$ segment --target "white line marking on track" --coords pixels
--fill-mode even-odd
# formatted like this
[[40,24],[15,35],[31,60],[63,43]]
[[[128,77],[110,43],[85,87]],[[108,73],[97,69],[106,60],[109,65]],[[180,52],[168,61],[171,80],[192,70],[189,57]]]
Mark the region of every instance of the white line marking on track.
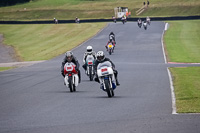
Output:
[[169,68],[167,68],[169,78],[171,91],[172,105],[172,114],[177,114],[176,111],[176,100],[174,90],[173,83],[171,75]]
[[[170,84],[171,91],[172,105],[172,114],[177,114],[176,111],[176,100],[174,90],[173,83],[171,75],[169,68],[167,68],[168,75]],[[163,53],[165,64],[167,64],[166,55],[165,53],[163,40],[164,34],[167,29],[168,25],[168,23],[165,23],[165,29],[163,31],[161,39]]]
[[[161,41],[163,53],[165,64],[167,64],[166,56],[164,48],[163,38],[164,36],[165,30],[163,30],[162,37],[161,36]],[[165,23],[165,28],[166,30],[167,23]]]

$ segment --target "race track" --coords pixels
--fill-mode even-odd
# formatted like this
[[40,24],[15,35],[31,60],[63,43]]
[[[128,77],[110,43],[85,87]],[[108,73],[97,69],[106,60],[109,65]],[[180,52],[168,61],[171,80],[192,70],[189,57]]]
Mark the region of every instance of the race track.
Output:
[[[167,70],[168,64],[165,63],[161,40],[164,27],[164,22],[152,22],[148,29],[139,28],[135,22],[129,22],[123,25],[120,21],[117,23],[109,23],[108,26],[95,36],[78,47],[73,50],[74,55],[76,56],[82,67],[82,59],[87,46],[91,45],[95,51],[103,50],[107,56],[113,61],[119,73],[119,80],[121,85],[115,90],[115,97],[109,99],[106,93],[101,90],[99,84],[93,81],[89,81],[82,68],[81,68],[82,81],[77,88],[77,92],[73,93],[69,92],[69,89],[64,86],[62,77],[60,73],[60,68],[64,55],[62,55],[51,60],[36,64],[31,66],[19,68],[3,72],[0,72],[0,133],[90,133],[200,133],[200,114],[172,114],[172,102],[169,76]],[[108,40],[108,36],[111,31],[115,32],[117,44],[113,55],[109,55],[104,48]]]

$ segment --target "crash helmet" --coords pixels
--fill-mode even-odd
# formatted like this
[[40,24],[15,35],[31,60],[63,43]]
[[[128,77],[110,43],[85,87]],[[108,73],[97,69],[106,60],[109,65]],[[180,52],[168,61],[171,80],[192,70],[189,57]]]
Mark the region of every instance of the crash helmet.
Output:
[[86,48],[88,53],[92,53],[92,49],[93,51],[92,46],[87,46],[87,48]]
[[100,62],[104,60],[105,58],[104,52],[102,51],[98,51],[97,54],[97,60]]
[[71,62],[73,57],[73,53],[71,51],[67,51],[65,54],[66,58],[68,62]]

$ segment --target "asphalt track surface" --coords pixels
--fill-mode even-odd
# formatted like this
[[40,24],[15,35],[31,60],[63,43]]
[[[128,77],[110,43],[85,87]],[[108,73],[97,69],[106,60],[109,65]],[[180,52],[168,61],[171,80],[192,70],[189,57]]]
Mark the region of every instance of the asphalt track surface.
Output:
[[[77,88],[77,92],[71,94],[68,89],[64,86],[62,77],[60,73],[60,67],[64,54],[51,60],[36,64],[31,66],[19,68],[3,72],[0,72],[0,133],[200,133],[200,114],[172,114],[172,102],[169,76],[167,70],[167,66],[183,66],[183,64],[166,64],[164,58],[161,41],[164,26],[164,22],[152,22],[147,30],[138,28],[136,23],[129,22],[125,24],[119,23],[109,23],[108,26],[95,36],[72,51],[76,55],[81,65],[83,56],[86,46],[91,45],[95,51],[103,50],[107,56],[114,62],[119,73],[119,80],[121,85],[115,90],[115,97],[109,99],[106,93],[101,90],[99,84],[93,81],[89,81],[82,68],[80,68],[82,73],[82,81]],[[108,40],[108,35],[111,31],[115,32],[117,44],[113,55],[109,55],[105,50],[105,45]]]

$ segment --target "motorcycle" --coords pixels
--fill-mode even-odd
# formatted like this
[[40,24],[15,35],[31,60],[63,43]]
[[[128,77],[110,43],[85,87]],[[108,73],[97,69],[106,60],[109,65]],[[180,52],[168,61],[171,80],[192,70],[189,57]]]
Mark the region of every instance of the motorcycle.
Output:
[[143,22],[138,22],[139,29],[140,27],[141,29],[142,23]]
[[113,18],[113,22],[116,23],[116,18]]
[[150,25],[150,19],[147,19],[147,24]]
[[89,77],[91,82],[92,80],[93,82],[94,74],[95,76],[94,65],[95,59],[93,55],[88,55],[86,59],[87,69],[86,68],[86,73]]
[[100,85],[100,87],[102,90],[107,92],[108,97],[113,97],[114,95],[114,90],[116,87],[116,81],[114,75],[113,68],[112,70],[112,65],[109,61],[105,61],[107,62],[99,63],[99,65],[97,67],[97,75],[99,79]]
[[110,56],[114,51],[114,47],[112,43],[109,43],[107,47],[107,49]]
[[147,27],[147,22],[144,22],[143,25],[143,26],[146,31]]
[[123,18],[121,19],[123,24],[125,24],[126,20],[126,18]]
[[78,71],[77,72],[75,68],[76,66],[74,63],[70,62],[71,63],[67,62],[64,67],[64,76],[65,74],[64,80],[65,84],[70,90],[70,92],[74,92],[76,91],[76,87],[77,87],[79,82]]

